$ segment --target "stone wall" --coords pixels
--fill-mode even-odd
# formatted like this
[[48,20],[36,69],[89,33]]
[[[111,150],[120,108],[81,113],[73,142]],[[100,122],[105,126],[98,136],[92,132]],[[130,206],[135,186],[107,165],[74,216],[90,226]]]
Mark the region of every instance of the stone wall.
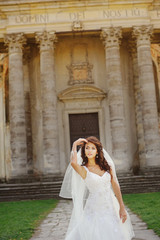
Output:
[[46,3],[44,10],[42,1],[34,6],[34,1],[27,5],[23,5],[23,1],[17,5],[6,0],[0,3],[1,10],[0,23],[0,52],[8,51],[9,71],[9,119],[5,119],[4,80],[0,82],[0,117],[1,130],[0,178],[8,178],[32,174],[36,175],[49,174],[63,174],[69,161],[70,147],[69,114],[82,113],[98,113],[100,139],[107,150],[114,158],[116,166],[119,171],[129,171],[135,166],[142,169],[146,167],[159,167],[160,141],[159,128],[160,122],[158,118],[160,89],[160,54],[159,50],[160,36],[159,19],[160,21],[159,3],[151,0],[147,2],[143,0],[138,1],[136,6],[129,2],[115,1],[109,5],[105,2],[90,2],[82,1],[77,6],[77,2]]

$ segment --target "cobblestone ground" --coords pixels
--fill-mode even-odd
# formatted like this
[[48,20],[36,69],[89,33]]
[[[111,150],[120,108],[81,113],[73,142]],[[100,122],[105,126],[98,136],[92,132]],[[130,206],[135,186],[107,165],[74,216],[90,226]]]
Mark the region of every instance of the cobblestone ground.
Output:
[[[57,206],[47,217],[41,224],[38,228],[33,236],[30,240],[64,240],[68,225],[71,214],[72,206],[72,201],[70,200],[60,200]],[[130,215],[134,230],[135,234],[135,238],[132,240],[160,240],[160,238],[154,234],[153,230],[148,230],[146,224],[143,222],[134,214],[128,209],[128,211]]]

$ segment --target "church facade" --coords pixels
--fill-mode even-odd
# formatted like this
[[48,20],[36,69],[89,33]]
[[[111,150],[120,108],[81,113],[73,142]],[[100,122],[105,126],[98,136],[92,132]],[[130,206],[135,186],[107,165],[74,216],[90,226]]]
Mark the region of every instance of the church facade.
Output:
[[16,177],[34,175],[63,175],[69,162],[70,152],[73,141],[78,138],[92,135],[97,136],[114,160],[118,171],[123,172],[130,172],[135,168],[143,170],[147,168],[155,168],[160,167],[160,2],[155,0],[125,1],[121,0],[95,1],[50,1],[34,0],[30,1],[22,0],[17,5],[17,1],[4,0],[0,2],[0,135],[0,179],[8,179]]

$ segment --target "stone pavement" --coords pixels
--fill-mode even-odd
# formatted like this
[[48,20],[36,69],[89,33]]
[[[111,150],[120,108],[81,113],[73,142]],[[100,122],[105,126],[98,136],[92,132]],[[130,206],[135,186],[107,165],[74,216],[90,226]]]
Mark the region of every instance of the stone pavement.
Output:
[[[35,233],[30,240],[64,240],[68,225],[71,213],[72,205],[72,201],[70,200],[60,200],[57,206],[47,217],[41,224],[38,228]],[[135,238],[132,240],[160,240],[160,239],[152,230],[148,230],[146,224],[143,222],[134,214],[128,209],[128,211],[130,215],[134,230],[135,234]]]

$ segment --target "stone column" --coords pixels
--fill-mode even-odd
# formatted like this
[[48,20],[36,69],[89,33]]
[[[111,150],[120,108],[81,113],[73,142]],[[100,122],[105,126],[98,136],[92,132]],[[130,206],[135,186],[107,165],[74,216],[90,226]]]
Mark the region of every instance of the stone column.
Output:
[[5,106],[3,105],[5,105],[4,100],[4,86],[2,74],[3,74],[3,69],[1,64],[0,66],[0,179],[5,179],[6,174],[5,169],[5,123],[4,110]]
[[43,120],[43,142],[44,150],[43,148],[44,156],[44,167],[46,173],[54,173],[59,172],[59,165],[60,167],[59,160],[60,162],[59,155],[59,150],[58,133],[57,110],[57,97],[55,84],[55,80],[54,57],[54,46],[56,39],[55,32],[48,32],[44,31],[43,33],[36,33],[36,39],[40,46],[40,63],[41,85],[42,108]]
[[160,147],[160,138],[158,128],[158,113],[157,108],[156,97],[154,77],[152,61],[151,55],[150,44],[150,38],[152,34],[153,28],[152,30],[152,26],[148,25],[149,26],[142,26],[134,27],[133,30],[133,35],[137,40],[138,65],[139,75],[139,81],[141,90],[142,98],[142,109],[143,117],[144,135],[146,150],[146,166],[154,166],[159,165]]
[[9,48],[9,107],[10,129],[11,148],[12,168],[12,175],[14,176],[23,175],[27,173],[27,157],[26,134],[25,121],[24,98],[24,94],[23,71],[22,48],[25,42],[25,38],[23,34],[19,33],[20,34],[10,34],[6,35],[5,40],[6,44],[8,44]]
[[136,42],[134,41],[130,41],[129,44],[129,51],[131,55],[132,59],[133,69],[133,84],[134,88],[135,106],[135,117],[136,121],[137,137],[137,141],[138,147],[137,152],[135,156],[136,159],[139,158],[139,163],[136,164],[138,164],[143,168],[144,167],[146,163],[145,150],[144,131],[143,126],[143,121],[142,106],[141,91],[139,81],[138,66],[137,51]]
[[121,69],[120,54],[119,48],[120,40],[122,36],[121,28],[119,27],[115,28],[111,27],[112,28],[106,28],[102,29],[101,36],[104,42],[105,48],[106,65],[107,77],[107,83],[109,103],[110,117],[111,130],[112,142],[112,147],[113,155],[115,159],[119,159],[117,163],[119,169],[125,169],[129,168],[129,164],[127,156],[127,142],[125,125],[124,102],[123,98],[122,79]]

